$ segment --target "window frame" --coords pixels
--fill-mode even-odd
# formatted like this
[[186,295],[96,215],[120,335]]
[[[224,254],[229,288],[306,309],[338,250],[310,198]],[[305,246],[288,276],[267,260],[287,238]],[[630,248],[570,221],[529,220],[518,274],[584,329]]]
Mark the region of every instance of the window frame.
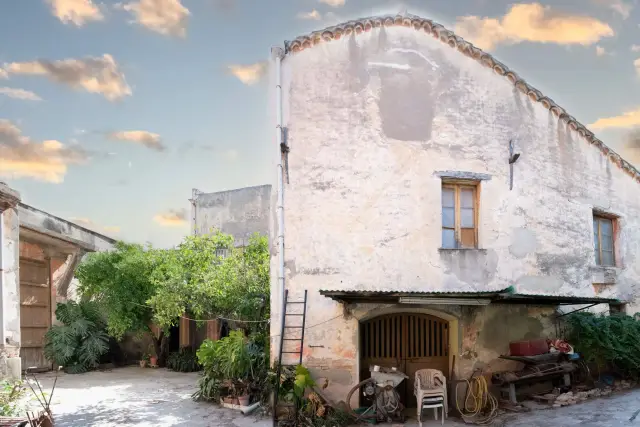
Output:
[[[593,228],[594,234],[594,252],[595,264],[599,267],[617,267],[616,244],[617,222],[617,218],[610,215],[597,212],[593,212],[592,219],[594,224]],[[611,251],[605,250],[603,252],[611,252],[611,264],[607,264],[603,263],[602,252],[603,254],[602,241],[603,235],[602,237],[601,225],[602,221],[608,221],[611,225]],[[597,233],[596,235],[595,223],[597,223]],[[598,243],[596,244],[596,238]]]
[[[455,247],[445,247],[444,243],[444,239],[441,238],[441,249],[479,249],[479,210],[480,186],[478,181],[448,179],[441,182],[441,202],[440,206],[441,212],[441,235],[442,237],[442,230],[448,229],[454,231],[454,235]],[[474,246],[464,246],[462,243],[462,229],[472,229],[469,227],[461,227],[461,201],[460,194],[462,189],[471,189],[473,192],[473,228]],[[444,221],[441,209],[445,208],[443,201],[444,189],[450,189],[454,191],[454,227],[444,227]]]

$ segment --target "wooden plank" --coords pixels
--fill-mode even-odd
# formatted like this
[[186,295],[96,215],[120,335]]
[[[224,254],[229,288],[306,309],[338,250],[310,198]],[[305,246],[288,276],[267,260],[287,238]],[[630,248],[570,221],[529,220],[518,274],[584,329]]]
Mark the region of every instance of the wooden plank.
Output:
[[433,334],[432,339],[434,343],[434,355],[435,357],[439,356],[438,346],[437,339],[437,321],[434,321],[433,324]]
[[424,336],[423,319],[422,317],[417,317],[416,322],[417,320],[417,342],[418,340],[417,347],[417,352],[416,357],[423,357]]
[[23,367],[34,367],[44,369],[50,369],[52,365],[44,356],[43,350],[46,333],[51,325],[52,317],[52,294],[50,285],[52,272],[49,265],[50,260],[35,260],[20,257],[20,312],[21,344],[20,355]]
[[22,263],[34,266],[37,266],[46,268],[48,264],[46,260],[40,260],[31,258],[21,257],[20,256],[19,262]]
[[48,289],[50,287],[46,284],[43,284],[35,282],[32,282],[26,281],[21,278],[20,281],[20,285],[22,286],[33,287],[44,288]]
[[377,324],[375,321],[371,322],[372,330],[372,346],[370,356],[370,358],[376,358],[377,356],[377,345],[378,341],[377,328]]
[[445,351],[445,356],[448,357],[449,355],[449,330],[448,323],[445,323],[444,326],[444,331]]
[[369,348],[368,344],[369,334],[368,326],[369,324],[365,322],[361,325],[362,333],[361,331],[362,340],[361,349],[362,355],[361,355],[363,359],[369,358],[368,357],[368,352]]
[[386,353],[385,357],[391,358],[392,357],[392,346],[393,342],[391,334],[391,320],[393,320],[389,317],[385,317],[386,339]]
[[432,357],[434,355],[433,352],[433,320],[429,319],[429,352],[428,356]]
[[396,348],[395,358],[400,359],[402,358],[401,347],[402,339],[401,341],[402,335],[402,328],[401,321],[400,317],[396,315],[395,317],[394,315],[394,319],[396,330],[395,340]]

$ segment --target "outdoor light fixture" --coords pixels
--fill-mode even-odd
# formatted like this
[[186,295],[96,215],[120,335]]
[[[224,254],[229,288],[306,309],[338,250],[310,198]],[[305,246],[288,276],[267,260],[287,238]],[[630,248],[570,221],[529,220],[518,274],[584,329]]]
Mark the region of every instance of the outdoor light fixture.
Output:
[[491,299],[475,299],[453,298],[440,298],[418,297],[399,297],[399,303],[404,304],[427,304],[450,305],[462,305],[485,306],[491,303]]

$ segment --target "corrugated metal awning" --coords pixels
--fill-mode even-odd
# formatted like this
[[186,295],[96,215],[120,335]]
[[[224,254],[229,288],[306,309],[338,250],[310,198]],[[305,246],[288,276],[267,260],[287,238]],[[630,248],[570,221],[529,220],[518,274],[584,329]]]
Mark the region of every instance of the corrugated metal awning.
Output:
[[474,292],[402,292],[378,291],[330,290],[320,290],[320,294],[342,303],[397,303],[420,304],[448,304],[471,305],[485,305],[489,303],[518,304],[547,305],[568,305],[581,304],[620,303],[620,300],[613,298],[602,298],[593,296],[564,296],[533,294],[518,294],[512,286],[498,291]]

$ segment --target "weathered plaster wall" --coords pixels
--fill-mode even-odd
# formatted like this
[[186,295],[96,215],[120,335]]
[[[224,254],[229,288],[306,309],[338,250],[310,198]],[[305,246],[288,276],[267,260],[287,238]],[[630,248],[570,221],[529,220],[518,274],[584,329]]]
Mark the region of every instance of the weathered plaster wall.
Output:
[[269,225],[271,185],[261,185],[263,186],[248,187],[227,191],[211,193],[203,193],[194,189],[192,215],[192,226],[198,234],[206,234],[216,229],[233,236],[237,245],[243,245],[247,243],[252,234],[257,232],[263,235],[269,235]]
[[[318,289],[351,289],[421,291],[454,291],[495,290],[514,286],[519,293],[595,296],[594,283],[607,284],[598,295],[633,299],[640,276],[640,185],[539,104],[524,96],[507,80],[431,36],[408,28],[383,28],[325,43],[286,57],[283,62],[284,117],[290,151],[288,158],[289,183],[285,185],[285,251],[287,288],[299,296],[304,288],[310,291],[307,324],[312,326],[342,313],[341,305],[319,296]],[[490,175],[480,184],[479,250],[441,250],[441,170]],[[308,330],[309,344],[321,341],[325,348],[306,355],[307,361],[322,359],[338,364],[351,364],[347,370],[353,373],[356,320],[335,320]],[[617,267],[606,269],[595,267],[591,216],[594,208],[619,215],[620,232],[617,238]],[[514,166],[514,188],[509,190],[508,142],[512,140],[520,158]],[[272,286],[272,335],[279,334],[279,290]],[[483,363],[494,357],[479,340],[482,350],[474,350]],[[272,250],[272,284],[276,283],[278,253]],[[351,378],[335,390],[336,398],[357,379]],[[521,318],[518,311],[508,321]]]
[[18,262],[20,258],[20,228],[17,209],[13,208],[9,208],[2,213],[2,220],[4,223],[4,240],[2,243],[2,255],[4,259],[4,271],[0,273],[4,275],[2,302],[2,316],[4,323],[5,342],[0,343],[0,346],[4,346],[9,357],[17,357],[20,350],[20,283],[19,266]]
[[[475,369],[482,369],[485,373],[519,369],[519,364],[497,358],[502,354],[509,354],[508,343],[512,341],[556,336],[556,314],[554,308],[519,305],[492,305],[484,307],[383,305],[379,304],[358,304],[344,318],[343,308],[326,299],[313,301],[310,305],[310,312],[315,314],[307,320],[312,325],[327,322],[305,331],[304,363],[310,370],[314,378],[322,384],[325,378],[328,382],[327,393],[335,401],[344,400],[348,392],[359,380],[359,321],[394,312],[407,312],[432,314],[450,321],[450,355],[456,357],[455,370],[457,378],[468,378]],[[286,342],[285,350],[294,350]],[[454,360],[450,356],[450,368]]]
[[48,213],[24,204],[20,204],[18,208],[20,219],[20,225],[43,234],[53,237],[59,238],[71,242],[88,251],[104,251],[112,249],[115,240]]

